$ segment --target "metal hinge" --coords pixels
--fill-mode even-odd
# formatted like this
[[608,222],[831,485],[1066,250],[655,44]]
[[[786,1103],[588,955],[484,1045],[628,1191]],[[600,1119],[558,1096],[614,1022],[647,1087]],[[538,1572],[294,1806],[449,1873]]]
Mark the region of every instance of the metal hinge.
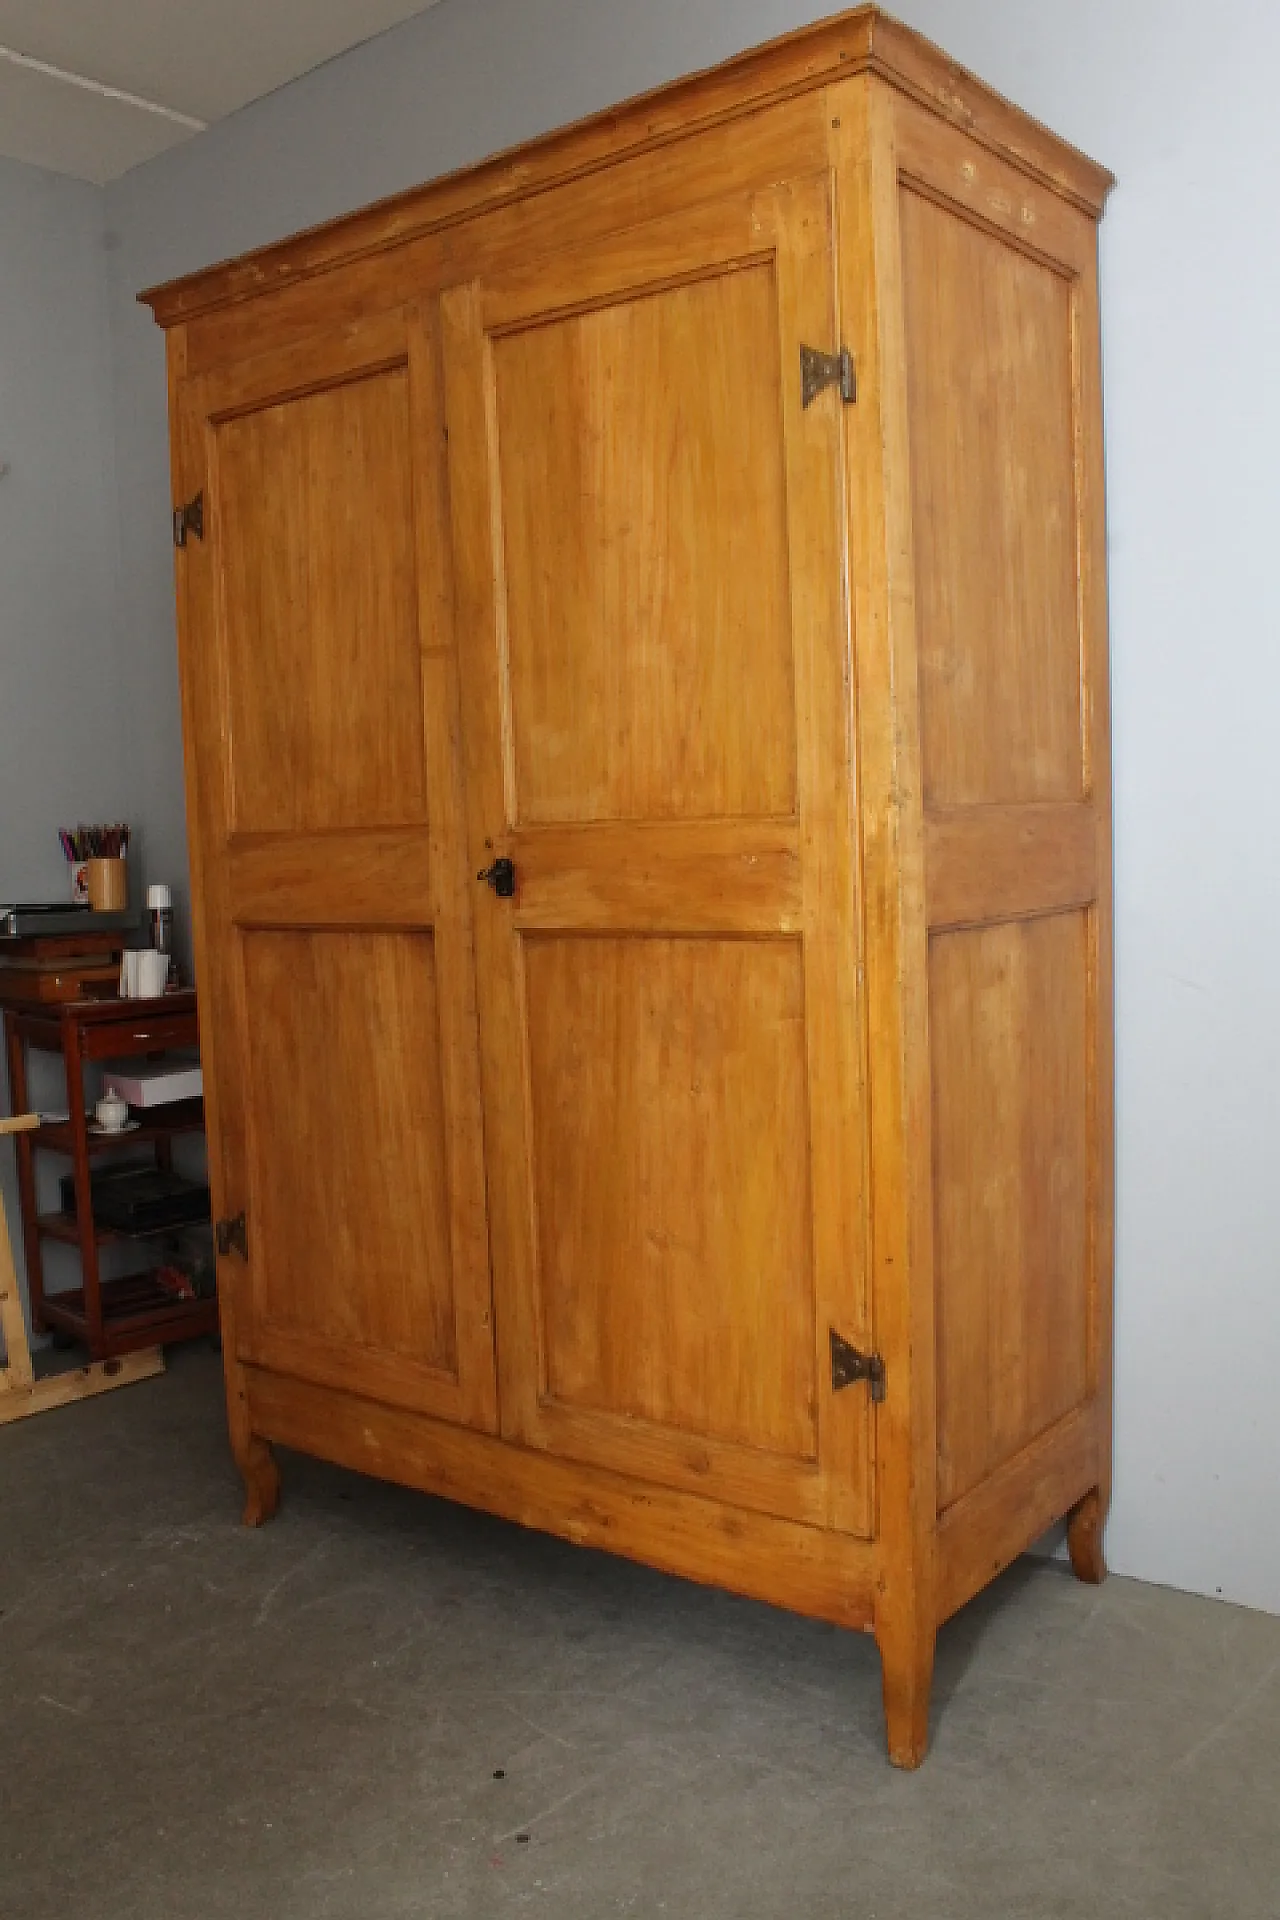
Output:
[[176,548],[186,547],[188,533],[192,532],[203,541],[204,534],[203,505],[203,494],[200,490],[190,502],[173,509],[173,540]]
[[218,1221],[215,1228],[215,1241],[218,1254],[225,1257],[234,1252],[247,1261],[247,1241],[246,1214],[242,1211],[238,1215]]
[[802,345],[800,349],[802,407],[807,408],[820,393],[830,386],[838,385],[843,402],[850,404],[856,400],[856,380],[853,356],[847,348],[840,348],[836,354],[830,354]]
[[876,1353],[864,1354],[847,1342],[833,1329],[829,1329],[832,1387],[834,1392],[866,1379],[870,1384],[872,1402],[881,1403],[885,1397],[885,1369],[882,1357]]

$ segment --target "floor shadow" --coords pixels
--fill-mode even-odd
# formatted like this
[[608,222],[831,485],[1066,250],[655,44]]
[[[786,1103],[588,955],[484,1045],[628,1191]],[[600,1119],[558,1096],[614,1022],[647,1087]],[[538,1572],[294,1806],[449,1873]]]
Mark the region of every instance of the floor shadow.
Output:
[[932,1716],[935,1732],[945,1714],[948,1704],[966,1676],[989,1627],[1002,1611],[1018,1600],[1032,1585],[1046,1578],[1064,1578],[1064,1569],[1043,1557],[1024,1554],[942,1626],[938,1634],[932,1695]]

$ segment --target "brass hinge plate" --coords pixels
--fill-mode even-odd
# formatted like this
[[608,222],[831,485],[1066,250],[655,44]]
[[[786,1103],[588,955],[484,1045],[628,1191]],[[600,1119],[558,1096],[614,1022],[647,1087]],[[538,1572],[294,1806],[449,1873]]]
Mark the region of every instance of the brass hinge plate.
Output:
[[845,347],[831,354],[803,345],[800,349],[802,408],[807,408],[828,386],[837,386],[845,404],[852,404],[856,399],[856,377],[852,354]]
[[188,504],[177,506],[173,512],[173,540],[176,548],[186,547],[188,534],[193,533],[203,541],[204,534],[203,493],[201,489]]
[[846,1341],[833,1329],[829,1329],[832,1391],[839,1391],[863,1380],[869,1381],[872,1401],[880,1404],[885,1399],[885,1369],[882,1357],[878,1353],[865,1354]]
[[247,1260],[247,1235],[246,1214],[242,1211],[238,1215],[218,1221],[215,1228],[215,1242],[218,1255],[225,1257],[234,1252],[242,1259]]

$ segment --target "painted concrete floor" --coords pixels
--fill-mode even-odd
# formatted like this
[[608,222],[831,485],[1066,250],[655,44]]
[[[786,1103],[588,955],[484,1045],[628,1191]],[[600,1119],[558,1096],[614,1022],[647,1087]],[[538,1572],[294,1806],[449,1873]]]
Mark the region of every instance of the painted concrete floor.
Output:
[[931,1759],[915,1777],[893,1772],[883,1758],[877,1660],[872,1642],[550,1541],[446,1505],[286,1455],[284,1510],[269,1529],[245,1532],[222,1432],[218,1363],[207,1349],[176,1352],[166,1378],[0,1432],[0,1917],[7,1920],[486,1920],[526,1914],[597,1920],[619,1913],[687,1920],[1053,1920],[1276,1920],[1280,1912],[1280,1620],[1116,1579],[1095,1592],[1045,1563],[1022,1563],[942,1634]]

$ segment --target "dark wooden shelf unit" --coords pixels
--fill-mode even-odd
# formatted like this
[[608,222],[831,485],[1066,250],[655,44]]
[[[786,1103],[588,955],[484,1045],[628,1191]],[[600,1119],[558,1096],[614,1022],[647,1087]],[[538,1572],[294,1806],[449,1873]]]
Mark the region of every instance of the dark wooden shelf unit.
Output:
[[[196,995],[190,990],[151,1001],[98,999],[37,1006],[3,999],[7,1062],[15,1112],[29,1108],[27,1056],[30,1050],[60,1054],[66,1075],[68,1120],[50,1122],[17,1137],[18,1178],[32,1320],[37,1331],[58,1330],[85,1344],[93,1361],[116,1357],[143,1347],[210,1334],[219,1326],[216,1299],[180,1301],[159,1285],[152,1270],[106,1279],[99,1272],[100,1247],[155,1240],[177,1231],[174,1227],[133,1234],[93,1221],[90,1161],[105,1154],[151,1146],[158,1167],[171,1171],[173,1142],[178,1136],[204,1130],[204,1101],[192,1098],[145,1114],[141,1125],[113,1136],[91,1132],[83,1091],[83,1064],[142,1056],[151,1058],[199,1045]],[[34,1157],[39,1150],[64,1155],[73,1162],[76,1197],[75,1211],[38,1212]],[[45,1292],[42,1246],[48,1240],[74,1246],[80,1254],[82,1286],[56,1293]]]
[[[127,1132],[116,1135],[98,1134],[90,1131],[86,1114],[86,1149],[91,1156],[124,1148],[169,1141],[183,1133],[204,1132],[204,1100],[196,1098],[156,1109],[153,1117]],[[73,1146],[73,1122],[69,1121],[48,1123],[33,1131],[31,1138],[34,1145],[71,1154]]]
[[[95,1341],[95,1357],[111,1358],[148,1346],[213,1334],[219,1330],[216,1299],[185,1301],[174,1297],[159,1284],[153,1271],[149,1270],[99,1283],[102,1328]],[[43,1317],[47,1326],[89,1346],[91,1327],[83,1287],[43,1296]]]
[[[78,1246],[81,1240],[82,1230],[78,1217],[74,1214],[62,1212],[37,1215],[35,1224],[38,1232],[45,1237]],[[125,1233],[120,1230],[93,1222],[94,1237],[98,1245],[116,1243],[137,1237]]]

